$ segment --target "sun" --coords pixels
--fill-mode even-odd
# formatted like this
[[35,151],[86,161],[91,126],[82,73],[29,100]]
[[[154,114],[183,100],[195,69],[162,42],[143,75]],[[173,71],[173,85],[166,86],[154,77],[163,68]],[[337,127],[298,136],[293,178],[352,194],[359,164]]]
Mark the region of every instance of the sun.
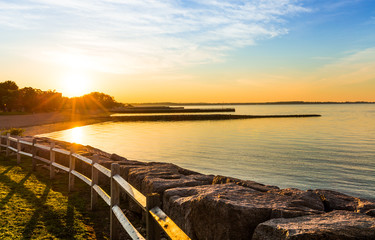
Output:
[[76,97],[81,96],[90,92],[91,85],[89,80],[85,75],[81,74],[75,74],[69,74],[64,76],[61,81],[61,85],[62,93],[64,96],[71,97]]

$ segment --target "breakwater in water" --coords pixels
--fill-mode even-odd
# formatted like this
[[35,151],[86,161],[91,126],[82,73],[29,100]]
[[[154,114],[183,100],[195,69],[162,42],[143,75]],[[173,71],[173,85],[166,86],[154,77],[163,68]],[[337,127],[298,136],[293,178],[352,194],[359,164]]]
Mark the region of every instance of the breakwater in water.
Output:
[[129,113],[133,114],[144,113],[196,113],[223,112],[235,112],[235,108],[194,108],[174,107],[128,107],[120,109],[112,111],[115,113]]
[[113,116],[106,119],[116,121],[181,121],[204,120],[221,120],[242,119],[247,119],[270,118],[294,118],[317,117],[322,117],[318,114],[302,114],[280,115],[243,115],[221,114],[204,114],[188,115],[139,115],[133,116],[129,115],[125,116]]
[[[163,210],[193,239],[284,239],[288,236],[297,239],[375,239],[375,202],[343,194],[335,191],[318,189],[305,191],[297,189],[281,189],[276,186],[265,185],[260,183],[217,175],[205,175],[168,163],[154,162],[148,163],[137,161],[132,161],[115,154],[110,154],[88,146],[79,145],[77,151],[81,154],[89,157],[95,154],[99,155],[100,164],[109,167],[111,163],[120,163],[120,175],[143,194],[154,193],[159,193],[163,204]],[[131,211],[140,211],[130,200],[128,206]],[[59,147],[67,149],[71,144],[63,142],[58,142]],[[41,144],[49,144],[50,139],[43,138],[38,140]],[[57,161],[62,164],[69,159],[57,156]],[[84,171],[85,165],[79,166]],[[86,169],[88,175],[90,169]]]

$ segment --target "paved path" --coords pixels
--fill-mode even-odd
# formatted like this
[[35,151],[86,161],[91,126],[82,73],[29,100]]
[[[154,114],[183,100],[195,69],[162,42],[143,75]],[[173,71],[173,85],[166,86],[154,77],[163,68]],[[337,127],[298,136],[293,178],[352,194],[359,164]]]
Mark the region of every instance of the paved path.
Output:
[[42,113],[22,115],[1,115],[0,118],[0,129],[7,128],[15,127],[18,128],[22,128],[32,126],[48,124],[67,121],[71,121],[72,119],[72,115],[66,112],[62,113],[54,112],[50,113]]

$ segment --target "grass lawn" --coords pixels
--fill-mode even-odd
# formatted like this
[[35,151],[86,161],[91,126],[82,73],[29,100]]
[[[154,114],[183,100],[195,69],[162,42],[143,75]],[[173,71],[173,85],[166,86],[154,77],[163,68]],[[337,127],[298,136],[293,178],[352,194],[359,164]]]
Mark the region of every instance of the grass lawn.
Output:
[[76,192],[68,193],[68,175],[63,173],[56,174],[56,180],[49,180],[49,171],[43,168],[37,168],[36,172],[31,172],[31,159],[23,156],[21,165],[16,164],[16,157],[6,157],[0,152],[0,239],[109,239],[109,208],[100,200],[98,210],[94,212],[90,211],[90,188],[83,182],[76,180]]

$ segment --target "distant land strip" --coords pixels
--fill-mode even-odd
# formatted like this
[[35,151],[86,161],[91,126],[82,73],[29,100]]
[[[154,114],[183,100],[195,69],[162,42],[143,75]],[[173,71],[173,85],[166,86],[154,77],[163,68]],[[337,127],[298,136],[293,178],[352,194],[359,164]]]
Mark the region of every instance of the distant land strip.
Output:
[[203,120],[221,120],[240,119],[244,119],[267,118],[294,118],[317,117],[322,117],[318,114],[313,114],[291,115],[241,115],[219,114],[209,114],[201,115],[197,114],[195,115],[149,115],[139,116],[141,115],[133,116],[117,116],[109,117],[109,120],[116,121],[180,121]]
[[295,101],[279,101],[277,102],[250,102],[246,103],[240,102],[241,103],[236,102],[230,103],[203,103],[205,102],[197,103],[182,103],[166,102],[144,103],[131,103],[131,105],[139,106],[144,105],[160,105],[179,106],[185,106],[192,105],[196,106],[215,105],[289,105],[310,104],[375,104],[375,102],[365,101],[354,101],[336,102],[332,102],[328,101],[324,102],[317,102]]

